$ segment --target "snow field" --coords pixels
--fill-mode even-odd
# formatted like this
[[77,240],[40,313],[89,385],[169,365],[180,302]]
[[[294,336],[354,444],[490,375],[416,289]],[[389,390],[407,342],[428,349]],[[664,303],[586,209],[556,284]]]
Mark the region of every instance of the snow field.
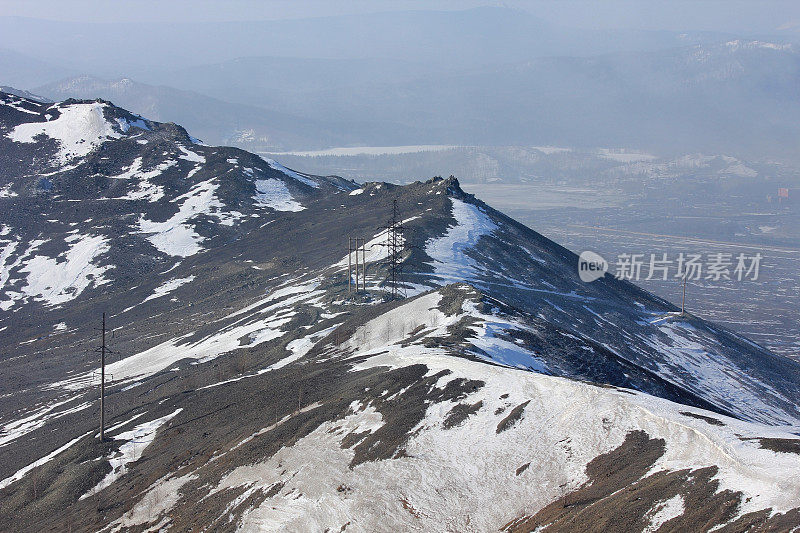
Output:
[[[213,334],[196,341],[190,340],[195,336],[194,332],[168,340],[136,354],[107,365],[106,371],[114,376],[116,383],[134,381],[154,374],[169,368],[182,359],[192,359],[199,363],[208,362],[223,354],[245,346],[253,346],[281,337],[286,333],[282,329],[296,313],[292,306],[302,302],[313,304],[322,293],[316,289],[318,283],[313,281],[307,283],[287,285],[253,304],[218,320],[229,323],[220,326],[219,330]],[[51,385],[55,388],[65,388],[69,390],[80,390],[90,386],[92,372],[88,372]],[[243,343],[242,338],[248,339]]]
[[305,209],[299,202],[295,201],[285,184],[281,181],[270,177],[269,179],[255,180],[256,194],[252,197],[260,205],[274,209],[277,211],[287,211],[296,212]]
[[466,281],[476,278],[478,273],[478,268],[474,260],[464,253],[469,249],[475,246],[482,236],[491,234],[498,226],[482,211],[477,206],[469,204],[455,198],[451,198],[453,216],[456,221],[455,226],[450,227],[443,236],[431,239],[427,242],[425,250],[426,254],[432,258],[436,276],[444,282],[455,282]]
[[178,278],[172,279],[164,283],[155,289],[153,294],[147,297],[142,303],[164,296],[184,285],[190,283],[196,278],[193,274],[185,278]]
[[87,235],[75,234],[64,239],[71,247],[57,258],[37,255],[27,259],[20,273],[27,273],[27,283],[22,288],[22,294],[50,306],[62,304],[73,299],[90,286],[98,286],[111,282],[102,275],[115,266],[111,265],[95,266],[96,259],[110,250],[107,237],[99,235]]
[[201,244],[204,238],[194,231],[193,227],[186,222],[200,215],[215,216],[222,224],[231,225],[242,215],[235,212],[227,213],[223,211],[225,206],[220,202],[215,193],[219,185],[214,178],[196,184],[186,193],[175,198],[171,202],[180,204],[178,212],[163,223],[150,221],[141,216],[138,223],[140,233],[149,234],[147,238],[159,251],[172,256],[187,257],[195,254],[203,250]]
[[154,439],[159,428],[183,411],[180,408],[170,414],[152,421],[145,422],[128,431],[118,434],[112,438],[116,441],[125,441],[113,455],[108,459],[112,470],[94,487],[79,499],[83,499],[100,491],[114,482],[127,472],[127,465],[140,459],[145,450]]
[[61,164],[66,164],[71,161],[86,156],[106,140],[120,137],[119,133],[115,131],[111,122],[105,119],[104,110],[108,105],[98,102],[91,103],[72,104],[64,106],[57,105],[60,115],[56,119],[45,122],[34,122],[19,124],[7,136],[13,141],[23,143],[35,143],[40,135],[56,140],[59,146],[58,158]]
[[271,168],[280,172],[300,182],[313,188],[319,188],[320,184],[306,176],[291,170],[272,159],[263,159]]

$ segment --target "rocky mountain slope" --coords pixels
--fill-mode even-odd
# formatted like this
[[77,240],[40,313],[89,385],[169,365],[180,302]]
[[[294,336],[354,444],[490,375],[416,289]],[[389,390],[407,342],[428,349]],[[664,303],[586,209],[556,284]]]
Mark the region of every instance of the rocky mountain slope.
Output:
[[[149,121],[103,101],[67,101],[49,105],[2,92],[0,108],[0,426],[0,529],[21,531],[268,530],[579,530],[787,530],[800,524],[800,392],[800,366],[700,318],[677,316],[673,305],[609,276],[589,284],[578,280],[577,256],[462,191],[456,179],[434,179],[401,187],[302,174],[238,149],[202,145],[179,126]],[[388,299],[385,228],[396,201],[403,221],[403,299]],[[103,311],[109,325],[108,442],[98,440],[98,330]],[[366,238],[366,290],[348,293],[347,236]]]

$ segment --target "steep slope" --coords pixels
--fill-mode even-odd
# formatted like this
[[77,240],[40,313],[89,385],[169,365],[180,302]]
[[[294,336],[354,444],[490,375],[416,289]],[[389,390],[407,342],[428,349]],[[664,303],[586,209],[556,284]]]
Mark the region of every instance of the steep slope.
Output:
[[[240,150],[199,145],[179,126],[148,121],[100,100],[44,104],[4,93],[0,107],[1,232],[0,361],[0,528],[24,531],[188,529],[243,530],[507,529],[606,529],[596,516],[615,516],[619,530],[706,529],[719,525],[738,532],[756,521],[777,529],[800,523],[797,448],[800,366],[696,317],[676,318],[673,306],[625,282],[607,278],[585,285],[577,276],[575,255],[463,192],[454,178],[400,186],[304,175]],[[396,200],[403,219],[404,300],[387,300],[386,224]],[[110,442],[97,439],[97,326],[104,311],[111,331],[106,405]],[[366,238],[366,290],[348,294],[347,236]]]

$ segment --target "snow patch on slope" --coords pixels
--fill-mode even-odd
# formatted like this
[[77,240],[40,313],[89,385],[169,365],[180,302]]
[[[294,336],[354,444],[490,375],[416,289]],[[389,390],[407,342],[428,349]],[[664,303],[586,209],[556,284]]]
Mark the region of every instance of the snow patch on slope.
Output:
[[27,473],[40,466],[48,462],[88,435],[90,433],[87,433],[72,440],[49,454],[19,470],[14,474],[5,479],[0,482],[0,490],[4,489],[11,484],[23,478]]
[[424,338],[445,337],[449,334],[448,328],[469,317],[469,328],[474,332],[474,336],[469,337],[468,341],[473,348],[468,347],[466,351],[480,359],[505,366],[543,373],[549,373],[547,366],[536,354],[504,338],[513,330],[523,331],[527,327],[511,318],[493,314],[486,314],[479,311],[475,301],[465,297],[460,312],[448,316],[438,308],[442,295],[438,290],[408,301],[399,307],[388,311],[357,328],[345,347],[360,355],[398,347],[407,340],[412,330],[417,338],[414,344],[419,345]]
[[673,518],[680,516],[684,513],[684,501],[682,496],[679,494],[666,501],[659,504],[651,511],[650,521],[643,533],[653,533],[659,529],[664,523]]
[[452,214],[456,221],[455,226],[451,226],[443,236],[428,240],[425,250],[426,254],[432,258],[435,275],[444,281],[463,281],[475,278],[478,272],[475,261],[465,253],[476,245],[482,236],[491,234],[498,226],[478,207],[451,197],[452,207]]
[[61,163],[65,164],[76,158],[85,157],[106,140],[120,137],[119,133],[115,131],[111,122],[105,119],[104,110],[108,105],[98,102],[91,103],[71,104],[57,107],[60,113],[57,119],[46,122],[36,122],[20,124],[13,129],[8,135],[11,140],[20,143],[35,143],[38,136],[43,135],[57,141],[59,148],[58,156]]
[[[115,383],[131,381],[158,373],[186,358],[201,363],[208,362],[225,353],[244,347],[251,347],[281,337],[286,333],[281,328],[290,322],[296,313],[293,306],[301,302],[310,302],[321,295],[322,291],[316,290],[316,283],[284,287],[263,300],[229,315],[219,321],[229,323],[220,327],[215,333],[196,340],[195,332],[171,339],[131,356],[106,366],[106,371],[114,376]],[[79,390],[90,386],[93,372],[88,372],[51,385],[52,388],[65,388],[71,390]]]
[[156,202],[164,197],[164,188],[159,185],[153,184],[150,180],[160,175],[168,169],[175,166],[177,162],[169,160],[161,163],[151,170],[145,171],[142,170],[142,158],[138,157],[125,172],[115,176],[111,176],[111,179],[123,179],[121,180],[135,179],[139,180],[136,190],[130,192],[124,196],[116,198],[122,200],[139,200],[144,199],[150,202]]
[[[388,230],[384,229],[373,237],[370,241],[366,242],[362,247],[365,253],[359,252],[358,260],[360,264],[386,261],[387,257],[387,238]],[[347,268],[348,264],[348,257],[345,256],[333,266],[341,270]],[[398,244],[402,249],[405,245],[405,238],[402,234],[398,236]],[[401,224],[405,224],[420,217],[412,216],[402,221]],[[355,261],[355,250],[351,254],[350,260],[354,265]]]
[[[282,449],[266,461],[238,467],[224,477],[210,492],[210,496],[227,489],[247,487],[245,494],[251,494],[257,490],[267,491],[282,482],[296,480],[294,491],[279,490],[277,494],[262,505],[245,513],[239,524],[239,529],[247,531],[283,531],[294,528],[299,531],[323,531],[326,523],[344,523],[359,513],[355,512],[348,517],[345,511],[321,493],[326,491],[320,486],[329,484],[352,458],[352,450],[342,448],[340,442],[347,434],[373,432],[383,426],[383,416],[371,406],[362,406],[355,402],[350,406],[351,414],[334,422],[326,422],[293,446]],[[320,512],[306,514],[314,496],[320,496],[317,506]],[[304,467],[298,461],[298,455],[309,453]],[[346,476],[339,479],[338,487],[348,485]],[[336,483],[329,490],[336,491]],[[314,471],[314,476],[304,474]],[[318,504],[325,501],[324,507]],[[284,465],[292,465],[287,469]]]
[[36,300],[43,301],[50,306],[62,304],[75,298],[91,285],[96,287],[111,282],[102,276],[115,265],[98,266],[94,264],[96,258],[108,252],[110,248],[107,237],[97,235],[93,236],[76,234],[65,239],[68,243],[72,243],[69,249],[58,257],[36,256],[27,261],[21,272],[28,272],[27,283],[21,290],[24,294]]
[[29,256],[41,245],[48,241],[46,240],[35,239],[29,242],[27,250],[17,256],[14,260],[9,262],[8,259],[13,252],[10,248],[10,244],[5,247],[3,253],[5,257],[3,263],[0,263],[0,279],[5,280],[1,288],[4,289],[2,295],[9,299],[0,302],[0,309],[6,311],[10,309],[15,305],[16,301],[25,297],[22,293],[5,289],[5,284],[9,279],[12,271],[20,265],[25,258]]
[[[1,291],[10,277],[10,268],[6,268],[6,263],[9,257],[12,255],[19,243],[18,241],[11,241],[4,244],[0,250],[0,289]],[[7,226],[3,226],[4,230]]]
[[285,183],[277,179],[269,178],[271,179],[255,180],[256,193],[253,197],[259,205],[269,207],[278,211],[289,211],[296,212],[305,209],[303,205],[294,200]]
[[98,484],[79,499],[83,499],[100,491],[109,486],[127,472],[127,465],[140,459],[145,450],[154,439],[159,428],[180,413],[183,409],[179,408],[172,413],[158,419],[141,424],[126,432],[121,433],[112,439],[116,441],[125,441],[116,453],[109,458],[109,462],[112,469]]
[[192,162],[203,164],[207,161],[205,157],[187,149],[179,145],[178,148],[184,154],[177,157]]
[[147,297],[142,303],[161,297],[194,280],[196,276],[190,275],[189,277],[172,279],[164,283],[155,289],[153,294]]
[[151,170],[147,171],[142,171],[141,166],[142,158],[138,158],[125,173],[115,177],[120,179],[131,178],[138,178],[139,182],[136,190],[130,192],[126,195],[118,199],[127,200],[139,200],[143,199],[152,202],[156,202],[164,197],[164,187],[154,184],[149,180],[160,175],[168,169],[176,165],[175,161],[166,161],[161,163]]
[[185,257],[196,254],[203,249],[200,245],[205,238],[195,232],[193,227],[187,222],[201,215],[216,217],[223,225],[232,225],[241,215],[236,212],[227,213],[223,211],[224,206],[218,199],[215,194],[219,184],[212,179],[194,185],[188,192],[170,201],[175,203],[182,202],[177,213],[164,222],[154,222],[141,217],[138,223],[140,233],[151,234],[147,238],[159,251],[174,256]]
[[123,133],[127,133],[130,129],[132,127],[138,128],[143,130],[150,131],[150,129],[141,117],[135,120],[131,121],[127,119],[121,118],[117,118],[116,121]]
[[[434,529],[445,520],[456,530],[490,530],[516,516],[529,515],[586,482],[585,465],[596,456],[619,447],[628,431],[641,429],[653,438],[665,438],[667,450],[650,472],[716,465],[721,489],[743,491],[745,496],[739,515],[766,507],[781,512],[795,507],[800,495],[800,465],[793,454],[778,454],[759,447],[746,436],[793,438],[786,430],[740,421],[639,393],[621,391],[530,372],[517,372],[447,355],[444,350],[415,345],[402,346],[390,341],[383,346],[370,345],[352,355],[373,355],[353,366],[353,370],[426,365],[429,376],[449,370],[436,386],[442,387],[455,378],[484,381],[484,386],[460,401],[472,405],[482,401],[481,408],[458,427],[445,429],[442,422],[457,402],[430,403],[425,419],[410,432],[403,459],[361,464],[351,470],[346,460],[335,460],[324,470],[315,470],[313,486],[304,485],[309,479],[296,476],[287,482],[281,493],[288,494],[302,486],[304,499],[300,511],[310,514],[305,520],[327,520],[312,510],[310,502],[330,497],[335,509],[326,509],[326,513],[355,512],[363,516],[385,516],[383,509],[396,509],[397,524],[386,524],[388,528],[407,529],[401,522],[404,510],[397,506],[398,492],[418,513],[415,522],[422,529]],[[358,511],[348,507],[353,503],[328,493],[339,483],[371,494],[369,502],[360,501]],[[520,420],[507,431],[497,431],[499,422],[509,413],[508,409],[528,401]],[[680,512],[677,500],[655,512],[651,520],[666,520]],[[720,426],[680,414],[688,410],[722,421]],[[302,454],[289,459],[284,456],[281,464],[289,472],[293,472]],[[328,486],[318,473],[330,472],[337,482]],[[514,469],[525,464],[538,465],[517,475]],[[473,509],[490,509],[489,513],[472,514]],[[415,472],[426,472],[424,484]],[[447,487],[445,494],[431,487]],[[464,460],[468,457],[480,457],[480,461]],[[264,503],[275,506],[275,499]]]
[[315,188],[319,188],[319,183],[310,179],[306,176],[299,173],[295,171],[291,170],[272,159],[266,158],[263,160],[273,169],[281,172],[286,175],[291,177],[311,187]]
[[[0,97],[0,103],[11,108],[24,113],[38,115],[39,111],[30,110],[24,107],[27,102],[14,93],[7,93]],[[10,88],[4,86],[0,86],[0,91],[5,92],[10,90]]]
[[177,503],[180,497],[180,490],[183,485],[192,480],[196,479],[196,475],[188,474],[184,476],[165,476],[152,485],[136,505],[111,525],[112,531],[116,532],[123,528],[129,528],[133,526],[158,522],[146,531],[166,531],[171,521],[170,517],[160,518]]
[[[107,372],[113,374],[116,381],[126,381],[151,375],[168,368],[182,359],[192,359],[201,362],[206,362],[214,359],[220,355],[245,346],[251,347],[286,334],[278,329],[291,320],[291,315],[284,315],[274,318],[262,319],[232,327],[227,327],[214,334],[193,342],[188,340],[195,335],[193,333],[167,341],[137,354],[107,366]],[[249,338],[250,342],[241,343],[243,337]]]
[[[686,321],[665,323],[659,326],[659,334],[642,337],[643,341],[664,358],[661,362],[656,362],[659,374],[679,382],[688,376],[692,378],[684,386],[717,405],[727,405],[736,406],[737,411],[747,416],[752,420],[767,423],[800,424],[800,420],[788,418],[786,409],[775,406],[770,400],[785,405],[792,405],[790,401],[768,384],[757,380],[745,372],[732,371],[728,359],[716,354],[714,350],[702,342],[707,338]],[[752,391],[762,391],[759,396]]]
[[511,367],[542,373],[549,373],[547,366],[536,354],[502,337],[507,335],[511,330],[525,330],[524,326],[509,318],[496,315],[487,315],[480,312],[473,301],[466,300],[463,305],[463,309],[470,318],[477,319],[477,323],[469,325],[471,329],[476,332],[476,336],[469,339],[470,343],[481,351],[471,351],[479,358]]
[[15,192],[11,190],[12,183],[7,183],[4,187],[0,188],[0,198],[9,197],[15,197],[19,195]]
[[74,400],[78,397],[70,397],[65,400],[57,401],[37,408],[24,414],[22,417],[5,423],[0,429],[0,447],[5,446],[11,442],[41,427],[47,422],[90,407],[92,404],[87,402],[67,409],[57,410],[57,408]]
[[442,296],[439,292],[432,292],[413,299],[396,308],[390,310],[356,328],[353,335],[345,346],[356,353],[363,354],[395,346],[405,341],[410,333],[421,328],[430,336],[445,335],[447,327],[457,322],[457,317],[447,316],[437,308]]
[[305,356],[315,345],[318,341],[331,333],[337,328],[339,324],[333,326],[307,336],[293,340],[286,345],[286,349],[290,351],[292,355],[281,360],[268,367],[265,371],[277,370],[295,362]]

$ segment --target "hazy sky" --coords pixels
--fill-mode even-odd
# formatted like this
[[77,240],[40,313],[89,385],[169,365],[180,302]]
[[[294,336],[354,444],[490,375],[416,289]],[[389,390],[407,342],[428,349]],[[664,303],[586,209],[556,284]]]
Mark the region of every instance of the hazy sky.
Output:
[[680,0],[658,1],[636,0],[509,0],[501,3],[488,0],[352,0],[346,1],[324,0],[231,0],[221,1],[197,0],[0,0],[0,14],[60,20],[74,20],[98,22],[123,21],[152,21],[156,22],[238,20],[258,19],[267,20],[401,10],[451,10],[488,5],[503,5],[528,11],[552,23],[575,27],[689,30],[708,30],[738,32],[765,32],[789,25],[800,25],[800,3],[796,0],[749,1],[735,0]]

